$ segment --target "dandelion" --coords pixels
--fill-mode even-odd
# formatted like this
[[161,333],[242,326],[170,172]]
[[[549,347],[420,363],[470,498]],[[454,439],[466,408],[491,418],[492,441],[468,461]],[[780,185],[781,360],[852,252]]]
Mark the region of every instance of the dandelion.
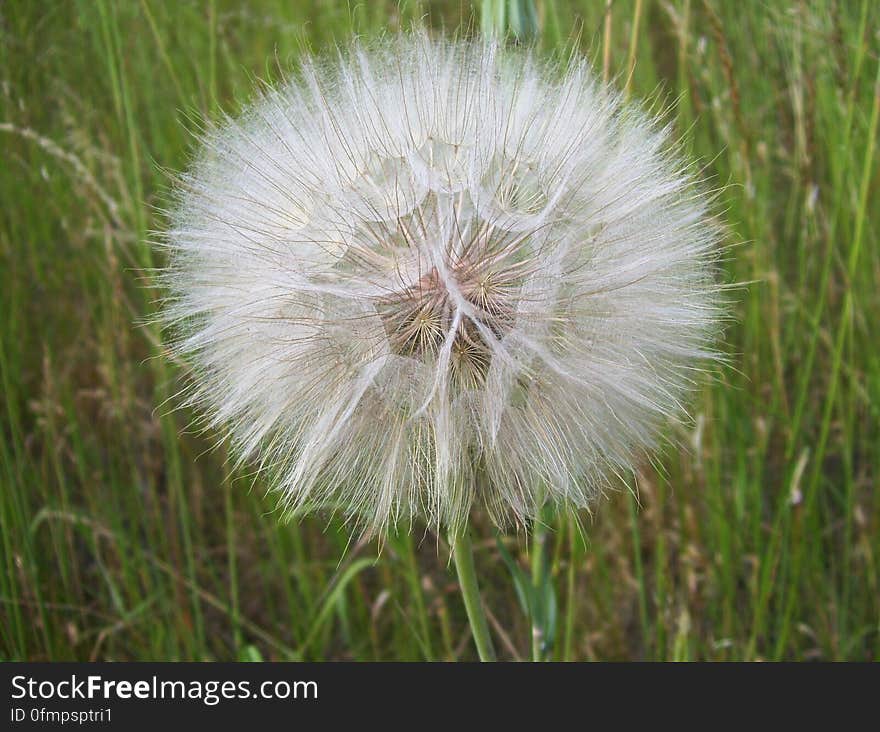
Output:
[[713,277],[717,233],[691,172],[668,144],[666,131],[595,78],[584,60],[554,65],[490,41],[437,41],[415,34],[370,47],[355,45],[333,62],[307,62],[294,78],[266,92],[237,119],[226,119],[205,132],[197,160],[180,181],[165,244],[170,252],[164,320],[177,335],[171,347],[192,365],[193,381],[185,402],[205,415],[203,424],[226,433],[237,460],[257,463],[289,512],[333,511],[370,532],[417,519],[462,538],[470,511],[478,506],[499,526],[530,523],[545,504],[582,509],[615,484],[655,445],[663,421],[680,414],[698,362],[709,356],[718,318],[717,289]]

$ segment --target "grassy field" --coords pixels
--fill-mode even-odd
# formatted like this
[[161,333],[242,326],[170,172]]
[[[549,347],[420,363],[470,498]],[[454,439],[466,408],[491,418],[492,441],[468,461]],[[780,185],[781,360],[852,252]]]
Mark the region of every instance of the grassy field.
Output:
[[[354,32],[369,35],[421,18],[434,28],[454,29],[473,20],[466,2],[167,2],[155,0],[6,1],[0,14],[0,658],[33,660],[474,659],[475,653],[442,536],[393,536],[380,550],[375,542],[350,542],[347,531],[319,516],[281,526],[260,483],[230,472],[214,436],[187,433],[190,415],[158,408],[181,384],[181,369],[162,358],[158,332],[141,324],[156,307],[150,268],[161,264],[149,244],[171,171],[186,166],[197,117],[235,110],[261,79],[274,79],[306,48],[325,49]],[[584,519],[586,541],[566,518],[553,521],[544,546],[552,577],[554,659],[877,659],[880,655],[880,285],[878,138],[880,6],[869,0],[742,2],[731,0],[614,0],[607,15],[604,0],[538,0],[543,46],[550,53],[574,37],[599,71],[636,97],[670,104],[676,128],[721,194],[732,245],[724,277],[739,283],[725,347],[731,363],[706,382],[693,405],[694,423],[669,429],[675,443],[638,475],[638,500],[622,490]],[[496,539],[485,518],[474,516],[478,571],[500,657],[530,658],[531,628],[511,580],[510,562],[526,573],[535,553],[524,536]]]

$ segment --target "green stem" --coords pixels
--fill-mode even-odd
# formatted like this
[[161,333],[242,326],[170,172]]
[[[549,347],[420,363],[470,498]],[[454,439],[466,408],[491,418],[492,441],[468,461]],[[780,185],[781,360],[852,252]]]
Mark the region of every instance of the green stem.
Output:
[[[545,608],[543,607],[544,595],[544,584],[546,533],[543,517],[544,513],[542,509],[539,509],[538,517],[534,524],[531,563],[533,594],[532,593],[533,605],[531,609],[532,619],[532,660],[535,662],[544,661],[545,630],[544,625],[546,618]],[[543,496],[539,504],[543,506]]]
[[451,536],[452,553],[467,614],[478,653],[481,661],[496,661],[496,656],[490,635],[486,618],[482,606],[473,558],[473,550],[468,529],[465,527],[456,535]]
[[563,648],[563,661],[572,661],[576,597],[575,591],[576,583],[576,573],[577,541],[575,519],[569,515],[568,524],[569,558],[567,570],[566,595],[567,599],[566,610],[565,633]]

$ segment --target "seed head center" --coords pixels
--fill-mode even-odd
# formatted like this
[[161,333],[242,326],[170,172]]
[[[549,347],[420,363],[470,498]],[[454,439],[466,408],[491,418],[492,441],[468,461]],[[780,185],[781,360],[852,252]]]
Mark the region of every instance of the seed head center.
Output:
[[482,383],[491,360],[492,347],[486,340],[502,336],[510,327],[510,306],[503,301],[503,293],[493,286],[491,273],[475,271],[475,267],[462,263],[451,268],[450,277],[465,303],[466,311],[456,318],[456,299],[435,266],[414,283],[384,297],[376,304],[392,353],[429,362],[437,357],[455,326],[451,349],[451,369],[454,377],[472,386]]

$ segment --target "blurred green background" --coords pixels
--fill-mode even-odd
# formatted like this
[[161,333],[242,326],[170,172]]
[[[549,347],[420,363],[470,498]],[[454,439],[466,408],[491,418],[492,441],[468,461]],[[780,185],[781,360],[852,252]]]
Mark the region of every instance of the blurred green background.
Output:
[[[422,530],[377,542],[350,542],[346,529],[319,517],[279,526],[271,498],[246,475],[229,475],[216,436],[186,433],[190,415],[158,407],[181,386],[181,370],[164,360],[156,328],[139,324],[155,310],[152,268],[161,264],[149,244],[171,171],[185,167],[199,118],[237,109],[259,81],[277,79],[307,47],[319,52],[357,33],[367,36],[421,19],[432,28],[479,33],[479,9],[465,2],[226,2],[6,0],[0,7],[0,588],[0,656],[9,659],[474,659],[475,653],[443,538]],[[669,429],[675,443],[638,474],[638,500],[621,490],[584,519],[585,541],[565,518],[552,521],[545,545],[552,585],[545,593],[551,642],[546,655],[558,659],[869,659],[880,658],[880,493],[880,272],[877,137],[880,4],[866,0],[743,2],[736,0],[537,0],[542,50],[550,54],[573,41],[615,85],[660,107],[675,102],[668,116],[720,195],[732,242],[725,278],[740,283],[726,345],[731,363],[703,386],[693,403],[694,423]],[[534,549],[522,535],[497,542],[486,520],[474,517],[478,571],[500,657],[529,658],[532,631],[510,575],[527,576]]]

